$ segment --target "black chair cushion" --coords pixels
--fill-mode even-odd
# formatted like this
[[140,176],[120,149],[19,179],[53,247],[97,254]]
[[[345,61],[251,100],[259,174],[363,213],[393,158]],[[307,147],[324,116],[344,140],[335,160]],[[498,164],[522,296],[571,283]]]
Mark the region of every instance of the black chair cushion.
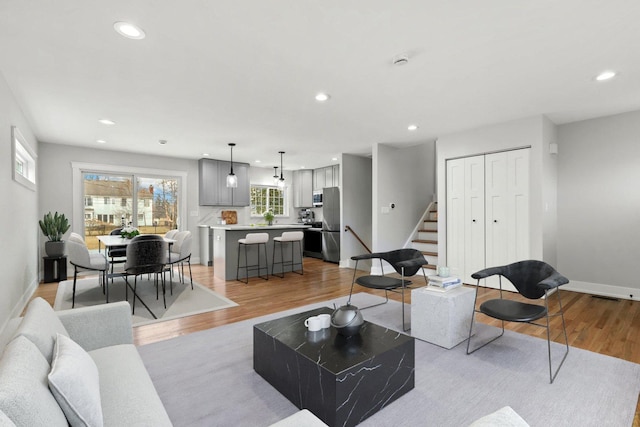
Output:
[[525,303],[511,300],[501,299],[492,299],[481,304],[480,309],[481,312],[491,317],[506,321],[523,322],[529,322],[546,316],[547,310],[544,306]]
[[114,246],[109,249],[108,254],[109,257],[126,257],[126,246]]
[[[361,276],[356,279],[356,283],[360,285],[368,288],[389,290],[392,289],[396,289],[402,287],[402,281],[401,279],[385,276],[370,275],[372,276]],[[410,285],[411,281],[405,280],[405,286]]]

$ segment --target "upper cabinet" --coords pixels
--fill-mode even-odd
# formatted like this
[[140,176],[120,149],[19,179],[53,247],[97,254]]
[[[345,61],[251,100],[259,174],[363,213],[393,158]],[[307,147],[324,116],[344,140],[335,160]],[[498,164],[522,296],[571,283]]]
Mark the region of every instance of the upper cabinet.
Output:
[[249,176],[248,172],[250,165],[246,163],[240,163],[234,162],[234,173],[238,179],[238,188],[230,188],[226,187],[226,177],[230,171],[230,162],[212,159],[199,159],[199,204],[202,206],[248,206],[250,203],[250,193]]
[[299,170],[293,172],[293,185],[294,207],[297,208],[309,208],[313,206],[312,200],[313,186],[313,170]]
[[339,165],[335,165],[331,166],[321,168],[314,169],[313,174],[313,191],[320,191],[324,188],[329,187],[336,187],[340,186],[339,177]]

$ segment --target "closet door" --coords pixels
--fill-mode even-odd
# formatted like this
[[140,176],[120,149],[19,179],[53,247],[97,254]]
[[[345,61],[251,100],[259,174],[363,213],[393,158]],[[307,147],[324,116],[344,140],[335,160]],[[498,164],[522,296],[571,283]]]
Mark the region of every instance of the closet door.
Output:
[[485,268],[485,169],[484,156],[476,156],[474,157],[465,158],[465,213],[464,264],[464,275],[460,276],[464,283],[475,283],[475,280],[470,275]]
[[[487,155],[485,160],[486,170],[486,267],[503,265],[529,258],[529,149],[524,149]],[[490,278],[485,285],[492,287],[499,287],[498,278]],[[503,288],[515,291],[514,287],[507,281],[503,281]]]
[[465,272],[464,266],[465,230],[465,159],[455,159],[446,161],[446,169],[447,173],[446,177],[447,197],[446,205],[447,243],[447,265],[450,270],[450,274],[462,278]]

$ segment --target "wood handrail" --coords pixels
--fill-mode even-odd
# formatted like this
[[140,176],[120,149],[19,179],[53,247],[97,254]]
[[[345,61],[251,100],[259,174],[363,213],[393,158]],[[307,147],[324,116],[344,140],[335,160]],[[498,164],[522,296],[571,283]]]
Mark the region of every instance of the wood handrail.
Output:
[[368,247],[349,225],[346,225],[345,227],[345,231],[348,231],[352,233],[362,246],[366,249],[368,253],[372,253],[372,252]]

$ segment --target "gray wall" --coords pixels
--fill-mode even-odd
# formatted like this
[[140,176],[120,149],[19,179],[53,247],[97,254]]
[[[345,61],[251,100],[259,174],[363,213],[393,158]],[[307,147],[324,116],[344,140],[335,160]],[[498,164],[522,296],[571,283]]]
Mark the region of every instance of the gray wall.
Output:
[[[375,144],[373,152],[373,190],[372,207],[373,229],[372,248],[374,252],[391,250],[403,247],[432,200],[435,188],[435,181],[434,171],[435,163],[434,142],[426,142],[417,146],[397,148],[383,144]],[[384,208],[388,208],[392,202],[396,208],[390,209],[388,213],[383,213]]]
[[[372,162],[370,158],[346,154],[343,153],[341,163],[341,223],[343,227],[341,238],[341,267],[353,267],[355,263],[350,260],[351,256],[366,253],[366,249],[361,245],[353,234],[349,232],[344,232],[344,226],[349,225],[368,247],[372,248],[372,215],[371,211],[372,201]],[[360,263],[357,268],[366,267],[368,264]]]
[[[2,162],[0,177],[0,221],[3,230],[2,245],[0,245],[0,270],[2,274],[2,295],[0,299],[0,332],[3,331],[9,319],[18,315],[38,285],[38,247],[41,234],[39,227],[38,192],[42,190],[33,191],[13,181],[12,174],[13,167],[11,126],[17,126],[26,141],[35,153],[39,154],[37,142],[27,118],[23,114],[19,106],[2,75],[0,73],[0,158]],[[36,176],[36,181],[39,186],[43,183],[41,176]],[[39,155],[36,161],[41,161],[43,156]]]
[[636,269],[640,252],[640,192],[638,188],[640,181],[640,111],[573,123],[559,126],[558,229],[558,266],[561,272],[572,279],[572,286],[594,293],[629,298],[640,299],[640,283]]

